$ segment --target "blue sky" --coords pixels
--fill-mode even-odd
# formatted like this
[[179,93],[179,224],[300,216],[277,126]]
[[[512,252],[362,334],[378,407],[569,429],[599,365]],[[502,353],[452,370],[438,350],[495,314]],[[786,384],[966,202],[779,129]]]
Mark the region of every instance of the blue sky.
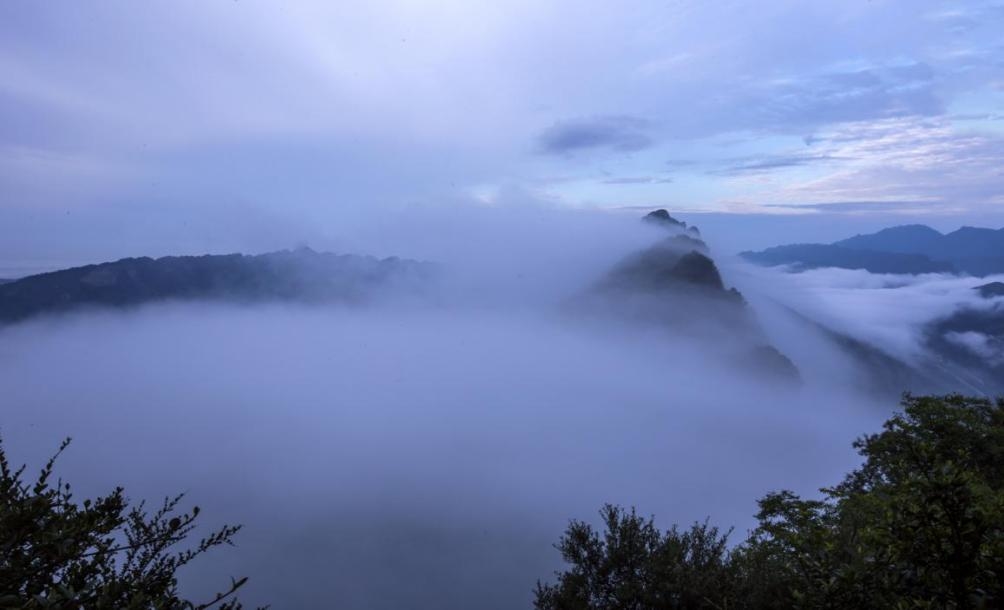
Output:
[[846,1],[835,2],[533,1],[482,2],[477,0],[284,3],[260,0],[80,3],[9,0],[0,8],[0,260],[135,254],[145,246],[163,250],[199,249],[213,243],[254,244],[260,235],[294,239],[351,215],[387,215],[404,206],[539,205],[596,208],[663,206],[685,213],[911,217],[951,224],[958,219],[1004,216],[1004,2]]

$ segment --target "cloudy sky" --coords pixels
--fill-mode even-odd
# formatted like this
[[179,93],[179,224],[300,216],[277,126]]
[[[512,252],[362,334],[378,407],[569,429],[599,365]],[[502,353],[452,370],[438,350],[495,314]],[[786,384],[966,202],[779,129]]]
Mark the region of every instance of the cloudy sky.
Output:
[[834,2],[635,0],[613,3],[575,0],[303,2],[248,0],[77,3],[13,0],[0,5],[0,256],[8,264],[84,256],[196,249],[212,243],[265,245],[269,237],[308,240],[351,215],[383,216],[408,206],[547,205],[587,208],[663,206],[685,213],[861,215],[871,213],[947,219],[1004,217],[1004,2],[850,1]]

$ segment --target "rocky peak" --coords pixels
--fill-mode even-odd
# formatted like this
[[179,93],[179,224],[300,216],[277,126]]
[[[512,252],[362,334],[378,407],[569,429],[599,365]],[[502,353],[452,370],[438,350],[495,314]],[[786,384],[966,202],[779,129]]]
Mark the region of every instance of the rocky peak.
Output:
[[645,222],[683,229],[687,227],[686,223],[673,218],[666,209],[658,209],[647,214],[644,218]]

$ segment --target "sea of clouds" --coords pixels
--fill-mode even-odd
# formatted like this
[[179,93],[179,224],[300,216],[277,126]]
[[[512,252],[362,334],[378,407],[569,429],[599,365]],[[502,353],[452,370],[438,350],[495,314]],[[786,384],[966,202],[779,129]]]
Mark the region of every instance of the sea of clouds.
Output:
[[746,292],[770,339],[797,362],[805,383],[796,389],[740,373],[699,342],[659,328],[613,317],[576,317],[562,303],[587,289],[623,256],[660,238],[658,231],[630,217],[528,211],[518,218],[489,212],[445,227],[433,220],[391,225],[373,231],[400,245],[400,254],[442,263],[443,277],[437,298],[380,302],[368,307],[167,303],[123,311],[99,311],[36,319],[0,330],[0,433],[11,459],[36,469],[66,435],[75,438],[58,469],[83,498],[123,485],[132,498],[154,501],[183,490],[206,524],[244,523],[235,548],[221,549],[182,574],[186,590],[202,596],[225,585],[228,576],[250,575],[244,601],[284,607],[393,608],[529,608],[534,583],[561,566],[553,545],[571,517],[592,520],[606,501],[636,507],[665,527],[709,518],[741,538],[753,523],[757,499],[770,490],[789,489],[808,494],[837,481],[860,461],[849,444],[860,434],[875,430],[896,405],[862,394],[847,382],[854,366],[824,342],[785,320],[776,301],[804,308],[827,323],[909,351],[908,330],[968,292],[964,280],[941,277],[906,280],[848,272],[794,274],[725,265],[725,280]]

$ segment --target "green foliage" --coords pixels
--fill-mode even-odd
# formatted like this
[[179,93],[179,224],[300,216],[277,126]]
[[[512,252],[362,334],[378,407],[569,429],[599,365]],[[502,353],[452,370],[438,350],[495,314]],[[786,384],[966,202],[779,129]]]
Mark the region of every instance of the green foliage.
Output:
[[0,609],[36,610],[46,608],[156,610],[239,610],[242,606],[233,596],[247,579],[232,580],[228,588],[203,604],[179,599],[175,571],[211,548],[230,543],[240,526],[224,526],[183,551],[172,550],[193,531],[199,508],[186,512],[177,511],[182,496],[166,499],[158,509],[149,514],[142,503],[131,507],[121,487],[104,497],[75,502],[69,484],[52,480],[55,461],[70,443],[68,438],[31,483],[22,480],[25,468],[12,469],[0,443]]
[[675,526],[663,534],[648,520],[608,504],[601,511],[606,530],[602,537],[586,523],[573,521],[557,546],[566,562],[573,566],[569,571],[560,575],[558,586],[537,585],[537,607],[542,608],[712,608],[729,593],[720,589],[720,583],[727,580],[728,565],[727,536],[706,523],[694,525],[682,533]]
[[743,543],[729,549],[716,529],[700,523],[681,534],[675,527],[664,534],[634,513],[607,506],[601,512],[606,530],[602,536],[582,522],[573,521],[557,546],[570,569],[558,575],[557,584],[537,586],[536,607],[542,610],[600,609],[743,608],[996,608],[1004,605],[1004,402],[959,396],[907,397],[902,401],[903,411],[886,422],[882,432],[859,439],[855,444],[865,463],[833,488],[823,488],[821,500],[805,500],[788,491],[772,493],[759,500],[758,526]]

